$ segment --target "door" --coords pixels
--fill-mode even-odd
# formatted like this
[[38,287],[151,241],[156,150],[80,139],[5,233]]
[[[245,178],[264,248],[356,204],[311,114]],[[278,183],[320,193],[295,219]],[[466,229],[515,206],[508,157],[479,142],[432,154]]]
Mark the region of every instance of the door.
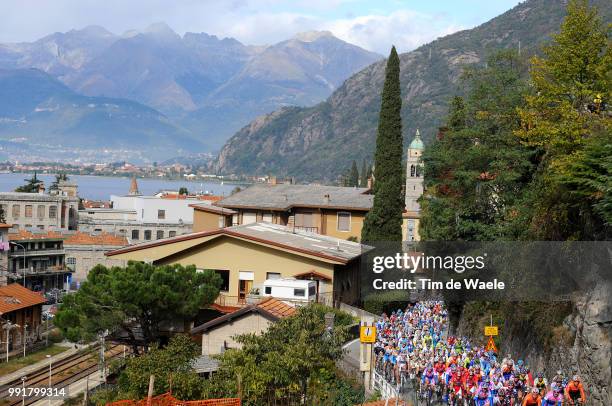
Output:
[[247,294],[249,293],[252,287],[253,281],[251,280],[244,280],[240,279],[239,282],[239,286],[238,299],[239,303],[245,303]]

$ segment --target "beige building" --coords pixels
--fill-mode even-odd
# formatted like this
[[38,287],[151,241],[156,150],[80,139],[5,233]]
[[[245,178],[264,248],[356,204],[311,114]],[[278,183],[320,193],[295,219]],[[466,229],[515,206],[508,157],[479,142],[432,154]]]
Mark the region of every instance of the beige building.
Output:
[[238,225],[244,225],[259,222],[266,222],[286,226],[294,230],[300,230],[345,239],[360,240],[364,217],[373,205],[373,196],[368,188],[361,188],[309,185],[279,184],[258,184],[211,204],[194,204],[194,232],[210,231],[220,228]]
[[273,298],[267,298],[256,304],[249,305],[233,312],[214,319],[202,325],[196,327],[191,330],[191,335],[197,337],[201,336],[202,348],[202,355],[214,355],[219,354],[230,348],[234,349],[241,348],[241,345],[235,341],[235,336],[243,334],[260,334],[268,329],[269,324],[282,318],[292,316],[295,312],[295,308],[289,304]]
[[[76,195],[72,196],[60,190],[57,194],[10,192],[4,192],[0,193],[0,204],[5,214],[5,220],[13,225],[13,230],[33,228],[44,230],[53,229],[76,230],[78,219],[78,209],[79,199]],[[73,192],[73,185],[69,189]]]
[[423,195],[424,187],[424,179],[422,159],[422,154],[424,149],[424,145],[421,139],[419,131],[417,130],[414,138],[408,147],[407,156],[406,182],[405,189],[405,210],[403,214],[403,228],[402,226],[403,242],[420,241],[419,227],[420,219],[420,206],[417,200]]
[[189,234],[169,239],[130,246],[105,254],[116,259],[145,261],[155,264],[171,264],[194,265],[199,269],[213,269],[222,277],[223,285],[218,304],[226,306],[244,304],[249,294],[261,288],[267,279],[290,278],[313,280],[317,283],[316,300],[328,302],[338,301],[350,304],[359,302],[360,272],[361,254],[371,248],[361,244],[333,237],[321,235],[301,230],[295,230],[291,227],[267,223],[254,223]]
[[74,280],[79,283],[85,280],[89,271],[94,267],[99,264],[109,267],[116,266],[122,266],[124,261],[114,259],[105,255],[107,252],[121,248],[128,244],[126,237],[107,233],[87,233],[80,231],[68,231],[63,233],[66,265],[74,272]]

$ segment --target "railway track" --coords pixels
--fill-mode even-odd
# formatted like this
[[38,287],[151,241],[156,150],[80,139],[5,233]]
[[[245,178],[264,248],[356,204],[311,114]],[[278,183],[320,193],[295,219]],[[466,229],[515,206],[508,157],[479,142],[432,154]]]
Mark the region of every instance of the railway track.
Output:
[[[65,388],[69,385],[97,371],[99,367],[98,361],[99,345],[85,353],[78,353],[59,361],[52,365],[51,387],[55,389]],[[19,388],[49,387],[49,368],[46,366],[28,375],[24,385],[19,378],[0,387],[0,406],[8,406],[29,405],[45,398],[41,396],[26,397],[25,401],[20,397],[9,397],[9,388]],[[113,345],[105,351],[105,360],[108,361],[123,355],[123,345]]]

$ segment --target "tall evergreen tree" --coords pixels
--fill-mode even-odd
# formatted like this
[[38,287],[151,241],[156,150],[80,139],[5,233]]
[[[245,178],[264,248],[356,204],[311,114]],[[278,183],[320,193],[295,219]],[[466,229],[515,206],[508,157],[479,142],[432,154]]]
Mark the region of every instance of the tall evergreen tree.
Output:
[[364,157],[362,164],[362,169],[361,167],[359,186],[362,187],[367,187],[368,181],[368,168],[367,163],[365,158]]
[[355,187],[359,186],[359,173],[357,167],[356,161],[354,160],[353,160],[349,176],[349,182],[348,186]]
[[15,192],[36,193],[39,191],[39,187],[43,182],[37,178],[37,174],[35,171],[31,179],[25,179],[26,183],[25,185],[20,186],[15,189]]
[[373,186],[374,196],[373,206],[365,218],[362,234],[362,241],[402,241],[402,214],[404,206],[404,199],[402,191],[403,168],[402,161],[403,148],[402,141],[401,104],[400,69],[399,59],[396,49],[392,47],[387,63],[381,103],[374,160],[375,164],[374,174],[375,182]]

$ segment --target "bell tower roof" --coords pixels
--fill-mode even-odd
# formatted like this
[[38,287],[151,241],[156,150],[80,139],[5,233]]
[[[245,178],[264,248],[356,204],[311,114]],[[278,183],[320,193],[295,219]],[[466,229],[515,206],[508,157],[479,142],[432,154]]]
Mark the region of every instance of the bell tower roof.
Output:
[[419,130],[417,128],[414,138],[409,145],[409,149],[422,150],[424,149],[424,145],[422,139],[421,139]]
[[128,195],[133,196],[139,196],[140,194],[138,187],[137,181],[135,176],[132,176],[130,187]]

